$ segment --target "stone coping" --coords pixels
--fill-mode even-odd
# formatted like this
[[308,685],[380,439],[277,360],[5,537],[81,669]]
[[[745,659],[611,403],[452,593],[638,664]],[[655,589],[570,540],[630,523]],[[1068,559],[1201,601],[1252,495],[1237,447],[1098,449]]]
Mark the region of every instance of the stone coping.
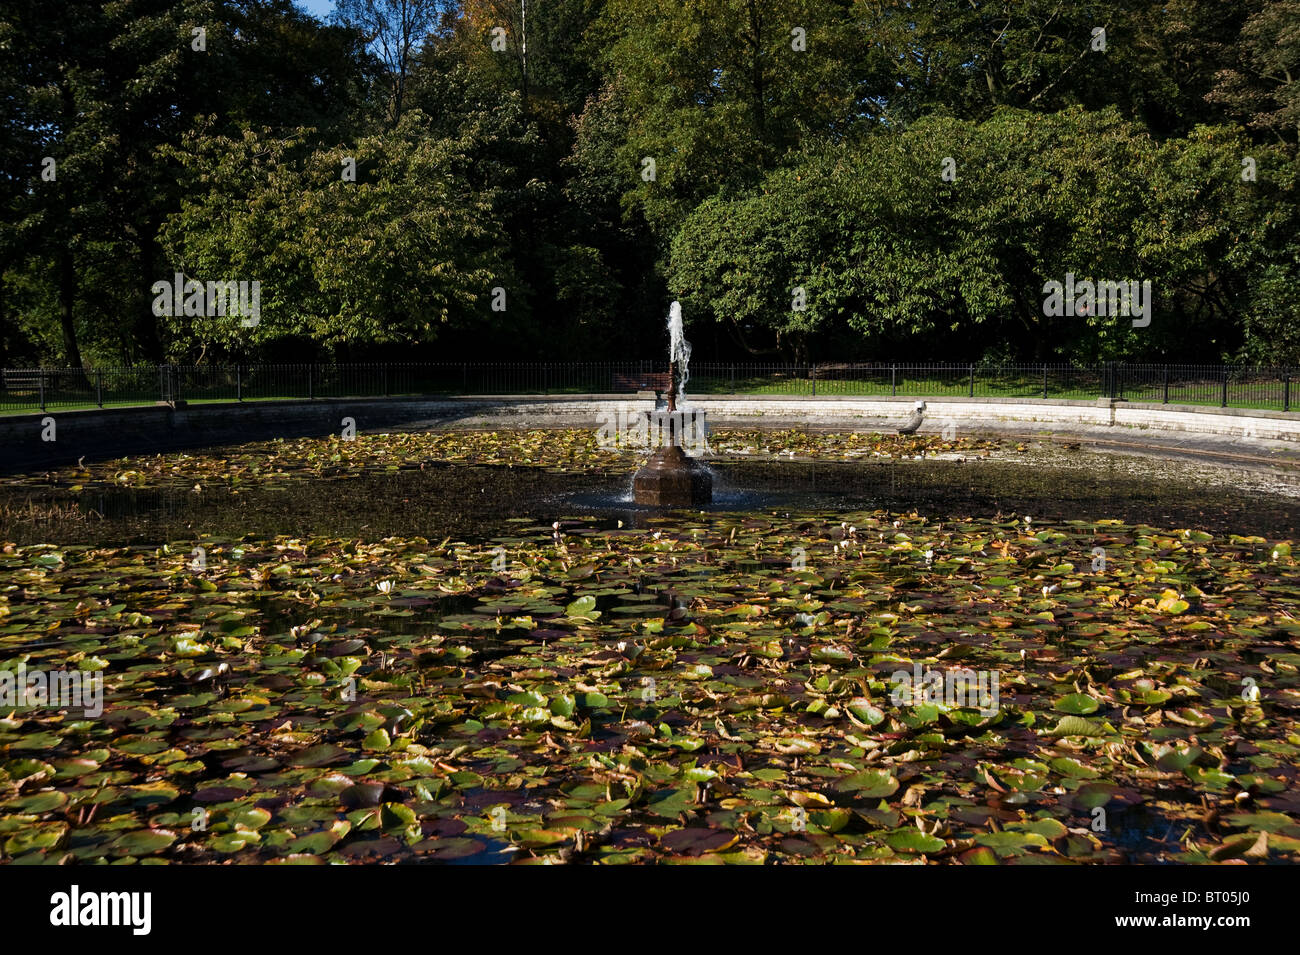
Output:
[[[343,417],[353,417],[358,432],[448,428],[597,428],[623,409],[647,410],[647,399],[630,394],[601,395],[319,398],[277,401],[221,402],[178,406],[133,406],[0,416],[0,473],[73,465],[81,456],[92,461],[278,438],[307,437],[338,433]],[[1273,442],[1287,448],[1300,448],[1300,413],[1263,410],[1099,400],[1090,401],[993,397],[687,395],[688,407],[707,412],[716,427],[802,427],[894,429],[918,399],[928,402],[922,433],[940,433],[951,424],[958,430],[1050,431],[1059,435],[1121,435],[1144,431],[1204,437],[1257,450]],[[55,420],[56,441],[42,441],[46,418]]]

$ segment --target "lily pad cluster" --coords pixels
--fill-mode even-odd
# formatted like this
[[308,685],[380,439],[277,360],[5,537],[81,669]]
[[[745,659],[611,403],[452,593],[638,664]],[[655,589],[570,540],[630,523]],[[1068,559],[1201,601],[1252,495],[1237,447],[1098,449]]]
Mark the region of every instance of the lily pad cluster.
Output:
[[[630,472],[644,462],[648,449],[601,444],[598,430],[555,430],[403,432],[320,438],[279,439],[252,443],[211,451],[119,459],[0,479],[0,487],[65,487],[77,492],[94,487],[131,488],[185,486],[201,491],[205,485],[261,487],[281,485],[296,477],[343,477],[364,472],[391,471],[447,465],[468,465],[544,469],[560,472],[593,471]],[[966,437],[944,440],[940,435],[902,436],[864,432],[814,433],[803,431],[718,430],[710,439],[710,453],[726,455],[844,459],[863,457],[911,458],[944,453],[977,453],[985,456],[1001,447],[998,440]]]
[[[939,521],[916,513],[669,514],[635,530],[560,519],[492,540],[206,539],[201,563],[187,544],[160,548],[5,546],[0,549],[0,667],[85,670],[104,677],[102,716],[52,708],[0,709],[0,852],[7,863],[208,863],[527,862],[1092,864],[1126,862],[1299,862],[1300,572],[1288,541],[1092,521],[1042,526],[1019,518]],[[899,699],[899,673],[940,671],[996,675],[996,700]]]
[[[753,429],[721,429],[709,441],[711,449],[718,454],[748,454],[809,459],[852,460],[860,458],[910,459],[936,455],[968,454],[975,457],[986,457],[1007,447],[1001,439],[976,436],[946,437],[934,434],[904,436],[863,431],[835,431],[813,432],[801,429],[763,430]],[[1009,447],[1022,453],[1028,450],[1028,445],[1014,442]]]

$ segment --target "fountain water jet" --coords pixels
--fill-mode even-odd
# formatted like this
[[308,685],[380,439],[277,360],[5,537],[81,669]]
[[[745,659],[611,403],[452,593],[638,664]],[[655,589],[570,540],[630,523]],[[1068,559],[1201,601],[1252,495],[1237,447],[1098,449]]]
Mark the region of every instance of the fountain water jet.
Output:
[[677,397],[684,397],[686,384],[689,378],[689,363],[691,352],[691,346],[685,339],[680,304],[675,300],[671,305],[668,321],[668,328],[670,340],[669,354],[670,368],[676,368],[676,373],[671,391],[675,391]]
[[652,433],[666,434],[666,441],[633,476],[633,498],[639,504],[657,507],[685,507],[706,505],[712,501],[712,475],[683,451],[681,444],[688,418],[693,433],[699,439],[706,429],[704,412],[685,412],[677,410],[677,400],[684,394],[684,386],[689,376],[690,345],[684,338],[680,305],[674,300],[670,309],[668,328],[670,339],[670,380],[666,410],[648,412]]

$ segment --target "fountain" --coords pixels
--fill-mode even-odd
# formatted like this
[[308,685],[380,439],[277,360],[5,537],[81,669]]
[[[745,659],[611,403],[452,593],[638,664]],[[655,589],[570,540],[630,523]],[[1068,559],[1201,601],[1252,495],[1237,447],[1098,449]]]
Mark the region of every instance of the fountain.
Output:
[[689,376],[690,345],[684,338],[680,305],[675,301],[671,305],[668,326],[670,341],[670,381],[664,408],[647,412],[648,432],[660,446],[633,478],[633,498],[639,504],[657,507],[685,507],[706,505],[712,501],[712,475],[682,449],[683,439],[689,433],[695,446],[704,447],[705,415],[703,411],[678,411],[677,400],[684,395],[684,386]]

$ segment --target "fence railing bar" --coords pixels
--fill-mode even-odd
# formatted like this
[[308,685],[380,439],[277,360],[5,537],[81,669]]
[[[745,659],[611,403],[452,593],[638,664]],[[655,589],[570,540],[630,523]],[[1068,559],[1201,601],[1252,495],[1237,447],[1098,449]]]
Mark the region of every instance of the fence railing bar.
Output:
[[[419,363],[389,362],[319,364],[145,365],[82,368],[0,368],[0,410],[21,411],[190,400],[235,400],[299,397],[308,399],[437,394],[505,394],[608,393],[621,391],[618,379],[667,372],[667,362],[454,362]],[[814,396],[991,396],[1121,400],[1263,408],[1291,412],[1293,367],[1240,365],[1006,363],[984,362],[831,362],[796,364],[724,362],[695,362],[686,391],[697,394],[802,394]]]

